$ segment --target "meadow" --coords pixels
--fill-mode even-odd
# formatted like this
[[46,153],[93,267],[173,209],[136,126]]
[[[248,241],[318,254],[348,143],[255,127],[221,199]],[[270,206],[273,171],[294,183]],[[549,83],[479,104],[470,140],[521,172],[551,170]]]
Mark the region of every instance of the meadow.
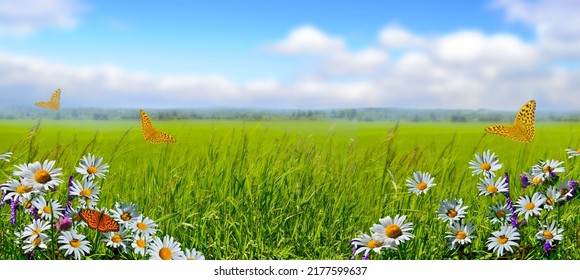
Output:
[[[143,141],[140,121],[94,121],[12,120],[0,122],[0,153],[12,151],[11,163],[0,161],[0,170],[5,170],[2,180],[8,180],[15,164],[52,160],[63,169],[63,180],[79,175],[74,171],[80,159],[88,153],[102,157],[110,166],[106,179],[99,180],[101,187],[99,206],[111,208],[115,202],[131,202],[137,204],[141,212],[155,220],[161,233],[170,235],[187,247],[193,247],[204,254],[206,259],[318,259],[345,260],[351,257],[352,248],[350,241],[387,216],[407,215],[406,222],[412,222],[414,238],[400,245],[397,250],[383,251],[381,255],[371,255],[371,259],[497,259],[496,254],[487,250],[486,241],[499,226],[491,224],[487,216],[490,205],[505,202],[504,196],[478,196],[478,179],[468,167],[475,154],[490,150],[496,154],[503,165],[498,174],[509,173],[512,199],[534,192],[533,188],[521,189],[518,174],[529,171],[539,160],[553,159],[563,161],[566,171],[561,178],[580,180],[580,158],[568,158],[565,148],[580,149],[580,139],[577,135],[578,123],[537,122],[534,142],[525,144],[482,132],[487,123],[445,123],[314,121],[154,121],[156,128],[171,134],[178,140],[176,144],[154,144]],[[580,259],[580,233],[578,229],[580,201],[576,198],[539,217],[532,217],[520,232],[519,249],[502,257],[510,259]],[[449,250],[445,235],[447,224],[436,217],[440,200],[461,198],[468,207],[467,219],[475,225],[477,238],[463,251]],[[0,259],[26,259],[18,246],[13,244],[15,228],[9,223],[10,207],[5,204],[0,211]],[[563,237],[549,258],[543,254],[541,243],[534,238],[538,223],[547,217],[557,220],[564,229]],[[404,181],[416,171],[429,172],[438,184],[422,195],[409,193]],[[109,259],[106,248],[101,247],[91,254],[94,259]],[[67,186],[65,182],[56,191],[64,205],[67,195]]]

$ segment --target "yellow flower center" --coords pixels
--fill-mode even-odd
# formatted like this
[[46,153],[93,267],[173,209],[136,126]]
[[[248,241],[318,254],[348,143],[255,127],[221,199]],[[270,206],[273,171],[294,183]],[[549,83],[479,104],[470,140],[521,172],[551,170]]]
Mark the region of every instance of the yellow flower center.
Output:
[[81,243],[78,239],[75,238],[75,239],[70,240],[69,244],[73,247],[76,248],[80,247]]
[[16,188],[15,192],[21,195],[24,193],[28,193],[28,192],[32,191],[32,188],[24,185],[21,185]]
[[95,174],[97,172],[97,168],[93,166],[89,166],[91,167],[88,167],[86,171],[87,171],[88,174]]
[[132,218],[130,214],[126,212],[121,215],[121,219],[124,221],[128,221]]
[[379,241],[373,239],[369,241],[366,245],[367,247],[372,249],[380,247],[384,244],[383,243]]
[[169,248],[165,247],[164,247],[159,251],[159,255],[162,260],[170,260],[172,256],[172,252]]
[[47,205],[45,206],[44,206],[42,210],[44,212],[42,213],[51,214],[51,208]]
[[499,218],[502,218],[506,216],[506,215],[505,211],[501,210],[497,211],[496,213]]
[[385,235],[390,238],[396,238],[403,234],[399,226],[395,224],[390,224],[392,225],[388,225],[385,229]]
[[489,171],[491,169],[491,165],[488,163],[483,163],[480,165],[480,169],[485,171]]
[[78,222],[79,220],[80,222],[81,218],[79,214],[77,213],[78,214],[73,214],[72,217],[73,220]]
[[42,242],[41,238],[37,237],[31,244],[35,246],[37,246]]
[[451,218],[453,218],[458,214],[457,211],[456,211],[453,209],[449,209],[447,212],[447,216]]
[[113,241],[115,243],[120,243],[122,240],[122,236],[118,234],[116,234],[111,237],[111,241]]
[[147,229],[147,225],[146,224],[142,222],[138,222],[137,225],[137,227],[138,229],[143,231]]
[[503,244],[507,243],[508,239],[508,237],[504,235],[503,235],[499,237],[498,238],[497,240],[499,244]]
[[34,177],[35,181],[39,183],[44,184],[50,181],[51,179],[49,172],[43,169],[39,169],[41,170],[36,171]]
[[499,190],[498,189],[496,186],[492,185],[488,186],[487,186],[486,190],[490,193],[495,193]]
[[456,234],[456,238],[459,239],[463,240],[464,239],[468,236],[467,235],[466,233],[462,231],[458,231]]
[[137,239],[136,241],[136,245],[140,248],[144,248],[146,244],[145,240],[141,239]]
[[550,240],[553,238],[553,234],[549,231],[547,230],[546,229],[543,233],[544,238]]
[[80,195],[84,197],[87,197],[91,195],[92,193],[93,192],[89,189],[83,189],[82,191],[81,189]]
[[531,202],[530,202],[526,204],[525,207],[526,210],[531,210],[535,208],[535,204]]
[[575,151],[579,153],[580,153],[580,149],[579,149],[577,150]]
[[543,177],[539,176],[537,176],[533,178],[532,181],[535,185],[539,185],[540,184],[544,181]]
[[552,167],[548,165],[547,165],[543,167],[543,172],[548,173],[548,172],[552,172],[553,171],[553,167]]
[[40,228],[36,228],[32,230],[33,235],[38,235],[40,233],[41,229]]
[[555,199],[552,197],[551,197],[546,200],[546,204],[550,206],[554,204],[555,203]]
[[32,207],[32,203],[29,201],[27,200],[23,202],[23,206],[27,209],[31,208]]
[[427,184],[423,182],[421,182],[417,184],[416,187],[417,189],[421,190],[425,190],[427,188]]

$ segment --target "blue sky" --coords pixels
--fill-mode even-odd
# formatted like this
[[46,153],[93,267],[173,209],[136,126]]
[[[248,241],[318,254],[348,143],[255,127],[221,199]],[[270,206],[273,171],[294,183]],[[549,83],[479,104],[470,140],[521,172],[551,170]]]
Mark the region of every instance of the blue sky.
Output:
[[538,109],[563,110],[580,109],[577,89],[580,84],[580,26],[573,17],[580,12],[579,0],[497,1],[217,1],[109,1],[52,0],[39,3],[31,0],[0,0],[0,106],[26,107],[38,99],[46,99],[55,88],[62,88],[63,106],[80,107],[174,108],[193,107],[333,108],[356,107],[456,108],[515,110],[532,97],[538,100]]

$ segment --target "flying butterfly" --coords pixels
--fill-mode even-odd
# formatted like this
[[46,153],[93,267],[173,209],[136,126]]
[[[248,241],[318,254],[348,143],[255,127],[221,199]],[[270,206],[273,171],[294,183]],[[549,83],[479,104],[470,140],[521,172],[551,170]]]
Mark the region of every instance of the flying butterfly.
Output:
[[526,104],[522,106],[515,118],[513,125],[493,125],[485,128],[485,132],[502,136],[506,137],[512,140],[526,143],[530,143],[534,137],[535,133],[534,125],[536,104],[535,100],[529,100]]
[[60,89],[56,89],[51,96],[50,100],[45,102],[46,101],[43,101],[35,102],[35,105],[41,107],[52,110],[56,110],[55,111],[60,109],[60,97],[61,91]]
[[143,135],[145,140],[152,143],[173,143],[177,140],[172,136],[166,133],[159,131],[153,126],[151,121],[148,115],[142,110],[140,110],[140,114],[141,118]]
[[110,216],[102,211],[95,210],[91,209],[82,209],[79,214],[84,221],[88,224],[89,228],[97,230],[101,232],[119,231],[119,224]]

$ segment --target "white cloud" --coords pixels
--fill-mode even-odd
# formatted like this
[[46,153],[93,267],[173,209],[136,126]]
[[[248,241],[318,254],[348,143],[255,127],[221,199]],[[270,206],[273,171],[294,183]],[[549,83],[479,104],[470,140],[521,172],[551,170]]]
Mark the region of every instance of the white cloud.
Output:
[[55,27],[58,28],[71,28],[76,26],[79,21],[79,13],[85,9],[84,5],[75,0],[45,0],[41,1],[31,0],[0,0],[0,36],[5,34],[20,35],[27,35],[34,32],[39,29]]
[[477,31],[461,31],[444,36],[438,39],[435,44],[434,51],[438,58],[446,62],[452,63],[471,64],[500,64],[504,67],[528,67],[536,63],[539,59],[539,54],[534,46],[524,43],[517,37],[507,34],[498,34],[490,36],[486,36]]
[[342,51],[330,54],[327,55],[321,65],[322,70],[325,74],[340,75],[366,75],[375,73],[380,69],[386,66],[388,59],[388,55],[385,51],[375,48],[370,48],[357,52],[352,52]]
[[381,43],[383,45],[390,48],[404,48],[423,47],[427,42],[425,39],[412,33],[401,27],[396,25],[391,25],[386,27],[380,32],[379,36],[379,40]]
[[543,0],[535,1],[513,0],[496,0],[493,6],[505,9],[507,19],[511,21],[521,22],[531,26],[535,29],[539,47],[549,55],[559,57],[577,57],[580,53],[580,15],[580,0]]
[[273,52],[291,54],[323,54],[329,52],[334,52],[344,50],[344,43],[342,39],[329,36],[312,26],[303,26],[292,30],[286,38],[280,42],[270,45],[266,49]]

